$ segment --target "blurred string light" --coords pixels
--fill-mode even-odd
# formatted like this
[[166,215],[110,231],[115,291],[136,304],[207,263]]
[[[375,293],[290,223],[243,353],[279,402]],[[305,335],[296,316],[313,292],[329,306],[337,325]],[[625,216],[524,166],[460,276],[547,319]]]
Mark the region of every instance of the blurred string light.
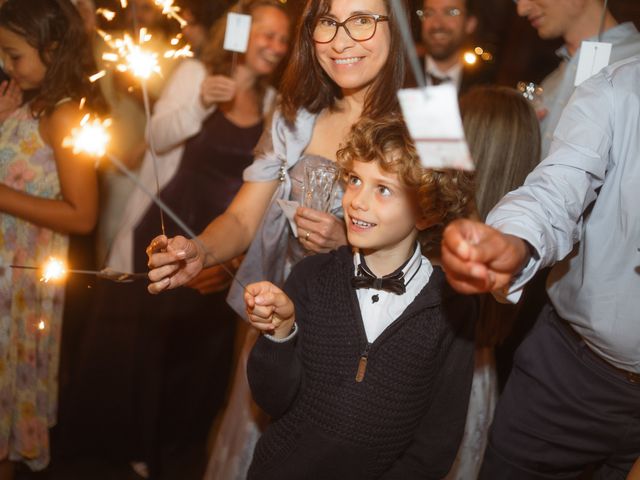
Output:
[[485,62],[493,62],[493,54],[479,46],[478,46],[471,50],[464,52],[463,57],[463,61],[468,65],[475,65],[478,61],[479,58]]

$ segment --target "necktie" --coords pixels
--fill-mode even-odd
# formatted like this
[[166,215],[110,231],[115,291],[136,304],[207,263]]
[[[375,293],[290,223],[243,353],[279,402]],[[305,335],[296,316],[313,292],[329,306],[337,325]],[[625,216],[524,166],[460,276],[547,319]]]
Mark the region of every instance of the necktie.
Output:
[[405,294],[406,289],[404,281],[404,273],[402,269],[404,266],[392,273],[383,277],[377,277],[371,272],[362,258],[361,257],[361,262],[358,266],[358,274],[352,280],[352,286],[357,289],[362,288],[367,288],[386,291],[399,295]]
[[450,77],[442,77],[434,75],[430,73],[428,73],[431,83],[432,86],[437,86],[443,83],[452,81]]

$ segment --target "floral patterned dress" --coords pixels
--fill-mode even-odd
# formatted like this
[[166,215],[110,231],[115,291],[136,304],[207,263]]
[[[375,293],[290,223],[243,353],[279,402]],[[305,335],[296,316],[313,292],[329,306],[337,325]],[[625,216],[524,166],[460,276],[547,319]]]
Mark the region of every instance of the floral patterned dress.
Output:
[[[40,282],[40,274],[35,270],[13,269],[9,265],[40,266],[51,256],[64,260],[67,254],[68,237],[37,225],[0,212],[0,460],[22,461],[35,470],[43,469],[49,462],[48,428],[55,424],[57,405],[57,381],[64,286]],[[0,125],[0,182],[12,188],[39,197],[57,199],[61,197],[60,185],[52,149],[45,144],[39,133],[39,121],[31,115],[29,105],[24,105]]]

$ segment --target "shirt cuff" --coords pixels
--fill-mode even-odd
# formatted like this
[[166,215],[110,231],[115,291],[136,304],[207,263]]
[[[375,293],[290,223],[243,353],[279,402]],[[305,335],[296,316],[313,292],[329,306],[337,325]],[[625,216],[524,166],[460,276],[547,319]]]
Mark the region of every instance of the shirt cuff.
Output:
[[288,342],[294,338],[297,334],[298,330],[297,323],[294,322],[292,329],[289,335],[286,337],[280,339],[275,337],[273,335],[267,334],[262,335],[267,339],[275,343],[284,343]]

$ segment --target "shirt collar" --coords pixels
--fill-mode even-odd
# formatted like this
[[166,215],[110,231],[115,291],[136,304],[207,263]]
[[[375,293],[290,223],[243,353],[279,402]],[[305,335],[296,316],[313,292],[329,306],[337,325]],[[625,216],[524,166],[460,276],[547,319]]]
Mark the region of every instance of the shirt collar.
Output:
[[[420,245],[417,241],[416,243],[415,250],[410,258],[404,265],[402,268],[404,274],[405,284],[409,281],[418,270],[420,268],[422,260],[422,255]],[[360,251],[358,249],[354,249],[353,259],[354,263],[354,271],[356,275],[358,271],[358,266],[360,265],[361,261]]]
[[[638,31],[633,23],[634,22],[624,22],[613,27],[603,32],[600,38],[600,41],[614,44],[619,43],[620,40],[624,39]],[[555,51],[556,55],[564,60],[569,60],[573,57],[569,53],[566,45],[564,45]],[[585,41],[598,41],[598,35],[593,36],[584,40]],[[576,52],[577,55],[580,51],[580,47]]]
[[459,87],[461,81],[463,66],[461,62],[457,62],[453,67],[446,71],[443,71],[438,68],[433,59],[430,55],[427,55],[425,62],[425,72],[440,78],[450,78],[452,82]]

